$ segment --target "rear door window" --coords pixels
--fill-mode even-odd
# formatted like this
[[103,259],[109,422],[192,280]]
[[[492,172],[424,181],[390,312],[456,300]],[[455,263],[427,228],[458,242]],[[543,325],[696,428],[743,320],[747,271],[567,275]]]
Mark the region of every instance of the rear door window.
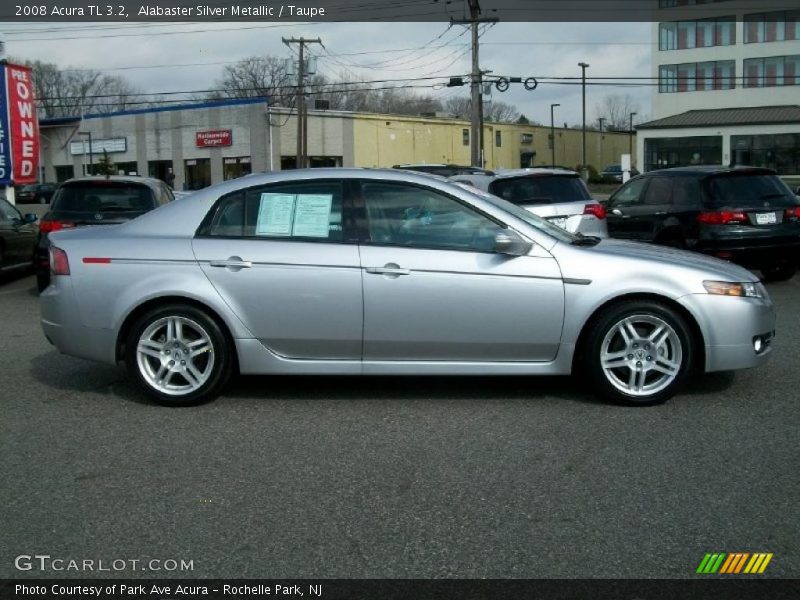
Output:
[[532,205],[553,204],[585,200],[589,200],[590,196],[587,188],[579,176],[548,176],[527,176],[499,179],[490,184],[489,191],[495,195],[517,205]]
[[673,183],[673,179],[665,177],[656,177],[652,179],[645,193],[643,200],[643,205],[654,206],[661,206],[670,204],[672,195]]
[[146,212],[156,207],[156,201],[153,193],[147,185],[126,182],[105,181],[101,182],[78,182],[61,186],[53,202],[52,209],[59,212],[125,213],[126,212]]

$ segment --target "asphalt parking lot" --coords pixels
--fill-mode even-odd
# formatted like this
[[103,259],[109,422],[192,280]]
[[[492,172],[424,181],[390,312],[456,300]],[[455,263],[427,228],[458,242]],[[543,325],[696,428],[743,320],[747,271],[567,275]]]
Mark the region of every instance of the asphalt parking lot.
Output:
[[[800,577],[798,452],[800,361],[800,277],[769,287],[780,313],[772,362],[758,370],[702,377],[666,405],[641,410],[601,404],[569,378],[239,378],[217,402],[185,410],[151,405],[120,369],[59,355],[40,333],[34,278],[27,275],[0,283],[0,449],[3,467],[0,477],[0,577],[127,576],[375,578],[691,577],[706,552],[774,552],[765,576]],[[74,560],[192,560],[194,570],[184,573],[17,571],[14,556],[40,554]]]

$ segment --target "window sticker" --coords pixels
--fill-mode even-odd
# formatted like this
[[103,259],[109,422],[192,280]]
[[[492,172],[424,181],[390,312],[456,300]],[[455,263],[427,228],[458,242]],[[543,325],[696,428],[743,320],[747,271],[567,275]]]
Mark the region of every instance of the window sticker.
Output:
[[332,200],[332,195],[316,194],[298,194],[296,198],[292,232],[292,236],[328,238],[329,234]]
[[256,230],[256,235],[283,236],[290,236],[292,232],[292,225],[294,214],[296,196],[291,194],[261,193]]

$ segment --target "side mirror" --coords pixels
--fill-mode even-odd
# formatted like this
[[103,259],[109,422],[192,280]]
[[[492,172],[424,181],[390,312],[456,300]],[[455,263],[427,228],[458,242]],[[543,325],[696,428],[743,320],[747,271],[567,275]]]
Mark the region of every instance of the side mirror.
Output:
[[23,217],[23,221],[26,223],[32,223],[36,222],[39,218],[36,214],[32,213],[26,213]]
[[510,230],[502,230],[496,233],[494,250],[498,253],[514,256],[520,256],[525,255],[534,247],[532,243],[524,239],[516,233]]

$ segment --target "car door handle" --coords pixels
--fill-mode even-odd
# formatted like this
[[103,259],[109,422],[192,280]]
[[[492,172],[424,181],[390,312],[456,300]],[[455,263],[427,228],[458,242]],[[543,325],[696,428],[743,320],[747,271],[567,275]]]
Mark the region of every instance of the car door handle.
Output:
[[222,267],[235,269],[250,268],[252,267],[252,262],[243,260],[239,257],[231,257],[225,260],[211,260],[209,263],[211,267]]
[[658,211],[653,214],[660,216],[666,215],[668,213],[665,211]]
[[400,268],[399,265],[393,263],[389,263],[381,267],[369,267],[365,268],[365,272],[372,274],[392,275],[396,276],[405,275],[410,275],[410,270],[408,269]]

